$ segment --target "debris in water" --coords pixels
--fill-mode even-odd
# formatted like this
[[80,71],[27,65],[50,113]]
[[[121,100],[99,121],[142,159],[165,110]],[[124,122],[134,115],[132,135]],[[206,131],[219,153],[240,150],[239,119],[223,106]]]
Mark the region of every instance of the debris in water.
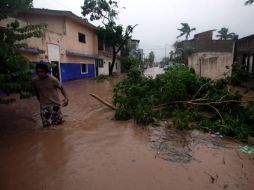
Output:
[[228,185],[226,183],[223,188],[226,189],[228,188]]
[[223,138],[224,136],[219,132],[215,132],[217,133],[211,134],[212,137],[216,137]]
[[254,152],[254,148],[250,146],[246,146],[248,145],[242,147],[241,146],[240,151],[247,154],[253,154]]
[[209,172],[203,172],[206,174],[210,177],[210,182],[212,183],[216,182],[219,176],[218,177],[217,173],[215,177],[208,173]]

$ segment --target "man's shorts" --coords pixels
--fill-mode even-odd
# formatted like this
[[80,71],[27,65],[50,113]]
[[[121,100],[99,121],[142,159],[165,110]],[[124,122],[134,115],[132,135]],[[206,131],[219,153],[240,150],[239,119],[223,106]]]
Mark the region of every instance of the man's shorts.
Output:
[[46,127],[52,125],[58,125],[63,123],[62,115],[61,110],[61,106],[57,105],[49,105],[45,106],[42,106],[41,109],[41,115],[43,126],[44,127]]

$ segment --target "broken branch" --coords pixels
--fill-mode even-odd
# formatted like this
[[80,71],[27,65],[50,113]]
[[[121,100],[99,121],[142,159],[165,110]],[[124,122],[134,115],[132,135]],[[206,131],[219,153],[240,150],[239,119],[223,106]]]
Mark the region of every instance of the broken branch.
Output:
[[116,110],[116,107],[108,102],[102,98],[94,94],[90,94],[90,95],[100,102],[102,103],[113,110]]

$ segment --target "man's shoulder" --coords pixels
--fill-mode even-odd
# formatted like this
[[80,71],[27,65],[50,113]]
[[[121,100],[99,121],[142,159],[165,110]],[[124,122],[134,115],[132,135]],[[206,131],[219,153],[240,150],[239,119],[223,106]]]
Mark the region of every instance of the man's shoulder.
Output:
[[51,75],[48,75],[48,80],[55,81],[59,82],[59,80],[55,77]]
[[49,74],[48,81],[54,85],[54,86],[61,87],[61,84],[59,80],[55,77],[51,75],[50,76]]

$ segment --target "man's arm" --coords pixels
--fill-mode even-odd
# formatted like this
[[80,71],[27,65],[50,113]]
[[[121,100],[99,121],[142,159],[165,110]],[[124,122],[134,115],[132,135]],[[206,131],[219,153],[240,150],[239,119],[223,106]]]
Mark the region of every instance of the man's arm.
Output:
[[64,107],[68,105],[68,97],[66,92],[64,88],[62,87],[64,86],[60,86],[59,88],[61,92],[64,97],[63,103],[62,106]]

